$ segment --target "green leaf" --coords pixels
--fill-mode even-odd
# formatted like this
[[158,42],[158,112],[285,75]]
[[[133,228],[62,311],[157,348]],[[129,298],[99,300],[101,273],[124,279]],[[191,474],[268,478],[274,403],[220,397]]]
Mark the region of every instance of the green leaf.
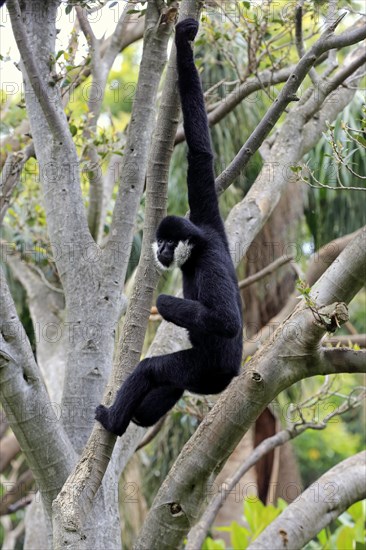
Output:
[[231,543],[233,547],[241,550],[245,550],[248,546],[249,542],[249,534],[248,530],[241,526],[236,522],[231,522]]
[[62,55],[63,53],[64,55],[64,50],[59,50],[56,55],[56,56],[55,60],[57,61]]
[[225,550],[225,542],[221,539],[214,540],[210,537],[207,537],[204,542],[202,546],[202,550]]
[[325,545],[327,541],[328,536],[327,535],[326,529],[322,529],[318,534],[317,537],[322,546],[326,546]]
[[336,538],[336,548],[340,550],[353,549],[354,536],[353,529],[352,527],[348,526],[342,526],[339,530],[338,534]]
[[286,507],[287,509],[288,503],[282,498],[278,498],[277,500],[276,507],[282,512]]
[[[248,523],[250,530],[249,534],[251,535],[252,540],[255,540],[264,529],[281,513],[281,509],[271,505],[265,506],[259,499],[254,502],[251,502],[247,499],[244,504],[244,514],[245,518]],[[283,506],[283,503],[280,504]]]
[[297,173],[301,172],[302,169],[301,166],[291,166],[290,169],[292,172]]
[[365,500],[363,501],[359,501],[353,504],[347,511],[355,522],[359,519],[365,517],[366,502]]
[[[365,523],[365,519],[364,517],[360,517],[355,523],[354,528],[354,537],[356,541],[365,543],[366,535]],[[363,546],[364,550],[365,550],[366,546],[366,545]]]

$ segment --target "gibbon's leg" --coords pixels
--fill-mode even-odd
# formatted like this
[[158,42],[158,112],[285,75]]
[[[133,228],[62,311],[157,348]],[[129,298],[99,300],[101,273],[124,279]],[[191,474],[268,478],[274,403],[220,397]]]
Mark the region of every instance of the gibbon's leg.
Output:
[[147,396],[146,396],[141,404],[135,412],[132,421],[138,425],[145,427],[152,426],[173,407],[183,394],[184,390],[165,386],[163,386],[152,390]]
[[103,405],[99,405],[96,409],[95,419],[99,421],[104,427],[108,431],[120,436],[125,432],[132,417],[139,405],[152,388],[152,384],[147,375],[149,360],[145,359],[138,364],[133,373],[129,375],[118,391],[114,403],[109,409]]
[[241,320],[239,310],[235,316],[235,306],[227,312],[223,307],[221,311],[211,310],[198,301],[184,299],[162,294],[158,297],[157,304],[157,309],[164,319],[188,330],[198,330],[208,334],[210,333],[229,338],[235,337],[241,328]]
[[220,216],[215,188],[215,179],[213,165],[213,155],[206,111],[200,79],[194,61],[193,51],[190,43],[197,34],[198,22],[189,18],[179,23],[176,27],[176,35],[178,82],[183,114],[184,129],[188,148],[188,197],[190,209],[190,220],[194,223],[205,223],[214,224],[217,229],[224,231],[222,221]]
[[[134,416],[140,405],[151,390],[155,389],[161,386],[167,386],[183,390],[202,391],[196,388],[204,387],[204,382],[207,377],[207,372],[204,365],[204,358],[202,352],[195,348],[162,356],[147,358],[140,362],[133,373],[129,376],[118,391],[113,405],[109,408],[99,404],[96,410],[96,419],[104,426],[106,430],[120,436],[126,431],[129,423]],[[161,410],[162,414],[166,413],[166,404]]]

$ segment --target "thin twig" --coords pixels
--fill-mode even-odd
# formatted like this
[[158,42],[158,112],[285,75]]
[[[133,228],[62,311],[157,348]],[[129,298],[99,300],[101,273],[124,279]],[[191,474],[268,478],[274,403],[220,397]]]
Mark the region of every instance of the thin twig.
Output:
[[64,294],[64,293],[63,289],[53,286],[46,278],[44,274],[40,268],[30,263],[26,264],[41,277],[41,279],[45,286],[54,292],[62,294]]
[[[345,15],[343,13],[334,23],[329,26],[306,54],[302,57],[277,98],[261,121],[230,164],[216,179],[216,187],[218,194],[221,194],[232,182],[237,177],[272,129],[290,102],[299,100],[295,94],[309,71],[321,54],[332,48],[338,48],[356,43],[366,38],[366,27],[356,27],[334,36],[334,32],[337,27]],[[331,83],[338,86],[337,79]]]
[[137,447],[136,446],[135,452],[136,452],[144,447],[152,441],[160,431],[166,419],[167,415],[165,415],[153,426],[148,430],[143,438]]
[[[345,186],[340,182],[339,175],[339,170],[337,170],[337,180],[339,183],[339,185],[334,185],[334,186],[326,184],[321,182],[315,177],[314,172],[310,169],[308,165],[302,165],[302,170],[298,173],[299,180],[307,185],[312,188],[319,189],[329,189],[334,191],[338,190],[347,191],[366,191],[366,187],[349,186]],[[310,178],[306,178],[301,174],[304,169],[309,175],[317,184],[311,183]]]
[[[303,39],[302,21],[303,15],[303,9],[304,0],[300,0],[300,1],[295,11],[295,42],[299,57],[301,59],[305,53],[305,49]],[[309,76],[314,86],[317,86],[319,82],[319,76],[313,66],[309,71]]]
[[80,6],[75,6],[75,8],[80,27],[88,43],[89,47],[97,51],[99,50],[98,46],[99,42],[96,37],[90,24],[86,10]]
[[247,287],[268,275],[282,266],[294,260],[294,255],[284,255],[277,259],[272,262],[264,268],[256,273],[246,278],[238,283],[239,288],[242,289]]

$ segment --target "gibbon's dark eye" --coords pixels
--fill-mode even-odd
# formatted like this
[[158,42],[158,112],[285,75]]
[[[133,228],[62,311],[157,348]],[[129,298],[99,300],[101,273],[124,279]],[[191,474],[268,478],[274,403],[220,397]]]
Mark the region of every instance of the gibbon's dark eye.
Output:
[[158,239],[157,242],[158,245],[160,246],[163,242],[163,240],[162,239]]
[[168,240],[168,245],[172,246],[173,245],[175,244],[175,241],[173,240]]

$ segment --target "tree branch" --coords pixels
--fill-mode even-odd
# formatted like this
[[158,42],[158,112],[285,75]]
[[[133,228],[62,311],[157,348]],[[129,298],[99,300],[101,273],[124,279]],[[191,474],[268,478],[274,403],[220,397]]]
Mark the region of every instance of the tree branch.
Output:
[[[366,63],[366,56],[365,49],[362,47],[357,48],[347,56],[341,69],[334,75],[332,79],[324,79],[322,86],[318,85],[315,94],[315,88],[313,91],[308,100],[299,108],[299,112],[302,111],[305,122],[308,122],[319,109],[327,97],[331,96],[332,92],[336,91],[335,93],[337,94],[339,87],[352,75],[357,73],[361,74],[361,71],[357,71]],[[333,102],[336,98],[332,98]]]
[[[127,32],[128,26],[130,26],[133,19],[128,13],[131,8],[129,3],[127,1],[125,8],[124,8],[113,33],[108,42],[105,52],[103,55],[103,60],[106,65],[111,68],[117,55],[121,51],[121,47],[124,43]],[[144,19],[140,18],[134,21],[134,25],[138,27],[144,26]],[[141,23],[141,19],[142,19],[143,23]],[[142,32],[141,35],[142,38]]]
[[[295,40],[296,46],[300,60],[304,56],[305,52],[305,49],[303,41],[302,22],[303,13],[302,8],[304,2],[300,1],[295,11]],[[309,71],[309,75],[312,82],[315,87],[319,83],[319,77],[313,66]]]
[[145,182],[148,157],[155,120],[155,109],[157,92],[162,72],[166,62],[166,48],[172,24],[163,24],[155,2],[148,2],[143,53],[136,92],[133,105],[127,139],[125,147],[119,188],[113,213],[109,237],[104,250],[105,265],[104,276],[107,282],[119,280],[124,283],[134,234],[136,214],[138,209]]
[[100,62],[100,57],[99,42],[96,37],[89,22],[87,15],[87,10],[79,6],[75,6],[75,9],[80,26],[81,29],[89,45],[89,48],[95,51],[96,57],[98,62]]
[[343,335],[335,337],[329,337],[323,342],[334,346],[349,347],[356,345],[362,348],[366,348],[366,334],[351,334],[349,335]]
[[[344,249],[355,237],[359,230],[328,243],[312,255],[309,262],[305,280],[308,286],[313,286],[320,277],[325,271],[336,259]],[[280,312],[276,315],[263,327],[259,331],[244,342],[243,354],[244,358],[254,355],[266,340],[272,335],[274,331],[294,310],[298,304],[299,298],[299,294],[296,290],[289,298],[286,304]],[[342,336],[338,337],[334,337],[334,341],[342,340]],[[346,340],[342,343],[346,346]],[[325,340],[331,342],[333,339]]]
[[122,38],[127,26],[128,20],[127,14],[130,8],[130,3],[126,3],[107,48],[103,56],[100,41],[96,39],[87,16],[87,10],[77,5],[76,10],[80,26],[88,42],[91,59],[91,67],[92,81],[88,104],[90,116],[88,123],[84,130],[83,136],[86,142],[84,156],[89,157],[90,167],[88,171],[90,188],[89,193],[88,225],[94,238],[100,241],[102,236],[103,222],[102,216],[104,212],[103,203],[103,192],[106,182],[100,166],[100,160],[97,148],[94,144],[92,139],[97,127],[97,121],[101,111],[107,79],[115,59],[120,50]]
[[[282,68],[276,71],[269,69],[264,70],[255,77],[253,77],[241,83],[239,87],[230,92],[220,104],[208,114],[208,118],[209,126],[211,127],[220,121],[238,105],[245,99],[255,92],[266,88],[273,85],[285,82],[290,76],[296,68],[296,64],[291,66]],[[185,136],[183,127],[182,125],[178,128],[175,140],[175,146],[185,140]]]
[[[295,70],[296,64],[291,66],[281,68],[277,70],[270,69],[266,69],[259,73],[254,77],[248,79],[241,83],[238,88],[231,91],[225,98],[225,100],[220,102],[212,111],[207,113],[210,128],[219,122],[237,106],[244,100],[256,91],[263,90],[273,85],[285,82]],[[175,140],[175,146],[185,140],[183,125],[179,125]],[[322,63],[327,57],[327,52],[318,58],[315,65]]]
[[[62,404],[64,408],[75,412],[65,419],[69,436],[76,448],[81,453],[87,442],[94,424],[92,411],[101,399],[103,388],[110,372],[114,346],[114,327],[126,303],[122,294],[133,239],[134,225],[145,180],[146,163],[155,119],[156,94],[166,59],[166,50],[171,26],[163,24],[154,0],[147,3],[146,26],[143,53],[135,101],[131,117],[128,138],[123,159],[124,167],[122,172],[123,184],[120,185],[108,241],[105,248],[101,250],[93,240],[89,249],[96,254],[96,261],[90,262],[82,241],[77,249],[83,262],[80,267],[74,261],[72,273],[77,269],[78,277],[72,279],[75,288],[75,279],[80,286],[69,301],[69,294],[65,288],[68,318],[67,322],[76,327],[98,326],[99,334],[95,333],[91,340],[85,339],[85,331],[77,330],[69,351],[63,391]],[[82,413],[83,407],[87,407],[90,412],[85,420]],[[82,404],[76,412],[74,405],[75,400]],[[64,207],[59,211],[64,219]],[[83,300],[83,309],[77,306]],[[61,541],[62,535],[56,539]]]
[[[280,129],[271,150],[271,162],[265,163],[258,177],[243,200],[235,205],[231,211],[226,221],[226,228],[233,259],[236,266],[244,256],[253,240],[263,226],[278,203],[284,188],[292,180],[293,185],[297,183],[293,173],[291,169],[317,141],[326,127],[326,120],[334,120],[339,113],[353,98],[355,91],[344,86],[337,91],[337,101],[332,101],[332,97],[328,97],[322,106],[318,105],[318,111],[312,120],[305,124],[307,117],[306,110],[302,104],[293,109]],[[361,79],[361,72],[358,68],[357,79]]]
[[314,64],[319,56],[325,52],[335,47],[339,48],[357,43],[366,38],[366,27],[356,28],[353,27],[337,36],[333,36],[334,32],[344,15],[327,28],[321,36],[310,49],[301,59],[278,96],[260,123],[248,139],[234,159],[216,180],[216,186],[218,193],[222,192],[231,184],[248,162],[251,157],[258,149],[290,102],[296,99],[295,93]]
[[348,303],[365,284],[366,252],[366,225],[357,234],[337,258],[323,274],[313,287],[310,296],[315,302],[321,305],[329,304],[335,301]]
[[336,259],[344,249],[356,236],[362,229],[343,236],[337,239],[335,239],[324,245],[311,256],[306,274],[306,281],[310,287],[317,281],[324,272]]
[[297,499],[286,508],[259,536],[247,549],[254,550],[275,549],[301,548],[319,532],[354,503],[366,497],[366,485],[360,481],[366,478],[366,452],[361,452],[341,462],[324,474],[301,495],[301,499]]
[[10,433],[10,434],[0,438],[2,452],[0,458],[0,473],[3,473],[13,460],[20,451],[20,446],[14,434],[15,433]]
[[70,133],[65,131],[65,126],[63,120],[61,120],[59,112],[52,101],[49,93],[39,72],[37,64],[32,52],[32,48],[29,42],[22,20],[22,16],[18,0],[8,0],[7,6],[11,20],[13,31],[22,60],[24,66],[30,83],[39,101],[48,124],[52,132],[54,139],[58,141],[63,140],[70,144],[71,137]]
[[359,350],[355,350],[348,348],[336,348],[322,347],[319,352],[319,361],[318,368],[319,374],[335,374],[344,372],[351,373],[366,373],[366,349]]
[[[136,19],[131,18],[132,22],[131,24],[130,20],[124,33],[120,36],[119,53],[133,43],[141,39],[143,35],[144,23],[144,16]],[[15,130],[13,134],[4,137],[1,141],[1,146],[5,148],[11,146],[12,151],[14,152],[19,150],[23,142],[24,138],[29,132],[29,122],[25,119]],[[90,64],[84,66],[81,72],[68,89],[67,93],[63,94],[64,104],[66,106],[71,94],[71,92],[78,88],[90,75]],[[111,45],[112,39],[112,35],[103,42],[100,49],[102,57],[105,55]],[[2,166],[6,158],[5,155],[0,159],[0,166]],[[22,140],[19,140],[17,136],[22,136]]]
[[[84,257],[84,248],[94,244],[88,228],[80,187],[79,170],[79,163],[63,107],[58,87],[52,76],[52,69],[49,55],[54,53],[56,34],[56,22],[58,0],[50,0],[42,5],[38,3],[23,4],[20,12],[18,0],[11,0],[7,3],[19,50],[23,60],[24,69],[23,74],[26,92],[25,96],[27,108],[41,180],[47,219],[47,225],[52,248],[61,280],[67,296],[80,295],[80,281],[88,288],[92,289],[92,280],[95,273],[92,265]],[[75,268],[79,268],[80,279],[76,280],[73,274]],[[75,245],[74,254],[70,254],[71,245]],[[46,90],[43,82],[49,82]],[[85,284],[89,279],[90,285]],[[72,262],[72,275],[70,268]]]
[[18,185],[23,167],[29,158],[35,155],[34,146],[32,142],[31,144],[27,145],[23,151],[18,152],[8,155],[1,174],[0,187],[0,225],[1,225],[10,203],[11,198],[14,188]]
[[[24,288],[27,294],[29,309],[35,333],[43,335],[47,327],[59,327],[63,320],[62,312],[65,307],[64,297],[58,288],[53,288],[45,278],[43,273],[30,263],[29,263],[10,247],[0,241],[3,251],[3,259],[11,270],[14,276]],[[53,342],[51,346],[48,338],[41,337],[37,343],[37,362],[43,376],[52,403],[60,403],[65,371],[65,348],[68,344],[68,335],[64,330],[62,336],[57,342]]]
[[276,270],[284,265],[293,261],[295,256],[289,255],[287,256],[282,256],[278,258],[272,262],[264,268],[256,273],[246,278],[238,283],[239,288],[242,289],[247,287],[259,280],[272,273]]
[[[7,419],[26,457],[41,492],[46,511],[50,515],[52,502],[59,492],[73,465],[75,458],[71,445],[49,398],[27,337],[18,317],[4,274],[1,269],[0,274],[1,299],[0,304],[0,380],[1,391],[0,396]],[[44,441],[47,441],[47,449],[45,450]],[[45,461],[45,451],[48,459]],[[31,440],[28,434],[32,434]]]
[[34,478],[31,470],[28,469],[20,475],[16,481],[2,496],[0,506],[0,516],[10,514],[22,507],[29,504],[26,493],[31,489],[34,484]]

